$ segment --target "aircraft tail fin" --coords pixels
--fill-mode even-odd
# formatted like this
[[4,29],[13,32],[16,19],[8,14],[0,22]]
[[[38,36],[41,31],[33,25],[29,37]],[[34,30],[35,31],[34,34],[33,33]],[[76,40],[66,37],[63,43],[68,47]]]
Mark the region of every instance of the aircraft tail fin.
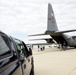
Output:
[[47,27],[47,31],[58,31],[58,30],[55,18],[54,13],[52,7],[52,6],[49,2],[48,7],[48,21],[47,25],[48,23]]

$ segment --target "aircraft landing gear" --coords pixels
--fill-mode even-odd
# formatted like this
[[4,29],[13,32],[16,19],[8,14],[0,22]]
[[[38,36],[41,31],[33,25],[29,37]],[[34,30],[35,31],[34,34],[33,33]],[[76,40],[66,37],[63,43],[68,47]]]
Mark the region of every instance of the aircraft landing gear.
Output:
[[64,44],[63,46],[60,42],[59,47],[59,48],[62,52],[63,49],[65,52],[66,47]]
[[59,49],[62,50],[62,44],[59,43]]

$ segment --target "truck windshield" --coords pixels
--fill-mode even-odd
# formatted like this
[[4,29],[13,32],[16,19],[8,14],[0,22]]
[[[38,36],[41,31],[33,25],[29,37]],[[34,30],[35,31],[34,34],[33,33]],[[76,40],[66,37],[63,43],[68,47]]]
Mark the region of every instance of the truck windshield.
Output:
[[5,55],[6,55],[10,52],[12,52],[10,50],[8,38],[7,37],[2,35],[2,37],[0,34],[0,58]]

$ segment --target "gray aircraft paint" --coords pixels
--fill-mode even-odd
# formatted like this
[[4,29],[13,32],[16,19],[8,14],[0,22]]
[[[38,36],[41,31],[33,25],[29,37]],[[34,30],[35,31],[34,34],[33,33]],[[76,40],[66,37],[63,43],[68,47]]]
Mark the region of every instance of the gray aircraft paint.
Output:
[[52,9],[52,7],[49,3],[48,5],[48,23],[47,30],[51,31],[49,30],[54,31],[58,31],[57,24],[55,18],[54,13]]
[[[57,25],[55,18],[55,17],[51,4],[48,4],[48,20],[47,27],[47,31],[51,31],[49,33],[51,34],[52,30],[54,35],[55,34],[55,36],[57,35],[55,33],[58,32],[59,32],[59,33],[57,33],[58,34],[62,36],[63,36],[63,37],[70,46],[76,46],[76,38],[73,38],[73,37],[66,34],[65,33],[69,32],[73,32],[71,30],[67,31],[63,31],[64,32],[62,33],[60,33],[61,32],[63,32],[61,31],[59,31]],[[47,34],[48,34],[48,33],[47,32]],[[50,36],[51,36],[52,35],[50,35]]]
[[[55,18],[54,12],[52,8],[52,6],[49,2],[48,7],[48,15],[47,20],[48,18],[47,23],[47,31],[46,29],[45,33],[41,34],[29,35],[32,36],[36,36],[49,35],[53,38],[50,39],[54,40],[53,39],[59,44],[63,45],[64,42],[66,42],[69,46],[76,47],[76,35],[74,36],[70,36],[64,33],[76,31],[76,29],[71,30],[59,31],[57,25]],[[43,40],[45,40],[44,38]],[[46,39],[47,39],[47,38],[46,37]],[[51,41],[50,42],[51,44]]]

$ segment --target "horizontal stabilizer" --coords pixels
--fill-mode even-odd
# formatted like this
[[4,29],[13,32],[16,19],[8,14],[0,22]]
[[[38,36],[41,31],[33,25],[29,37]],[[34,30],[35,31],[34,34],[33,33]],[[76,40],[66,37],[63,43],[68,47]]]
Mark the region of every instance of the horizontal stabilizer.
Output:
[[60,32],[60,34],[69,32],[73,32],[76,31],[76,29],[72,30],[68,30],[64,31],[58,31],[54,32],[59,34]]
[[51,38],[41,38],[39,39],[29,39],[29,41],[33,41],[40,40],[46,40],[48,44],[49,43],[55,43],[55,41]]
[[49,34],[36,34],[32,35],[27,35],[30,36],[38,36],[47,35]]

